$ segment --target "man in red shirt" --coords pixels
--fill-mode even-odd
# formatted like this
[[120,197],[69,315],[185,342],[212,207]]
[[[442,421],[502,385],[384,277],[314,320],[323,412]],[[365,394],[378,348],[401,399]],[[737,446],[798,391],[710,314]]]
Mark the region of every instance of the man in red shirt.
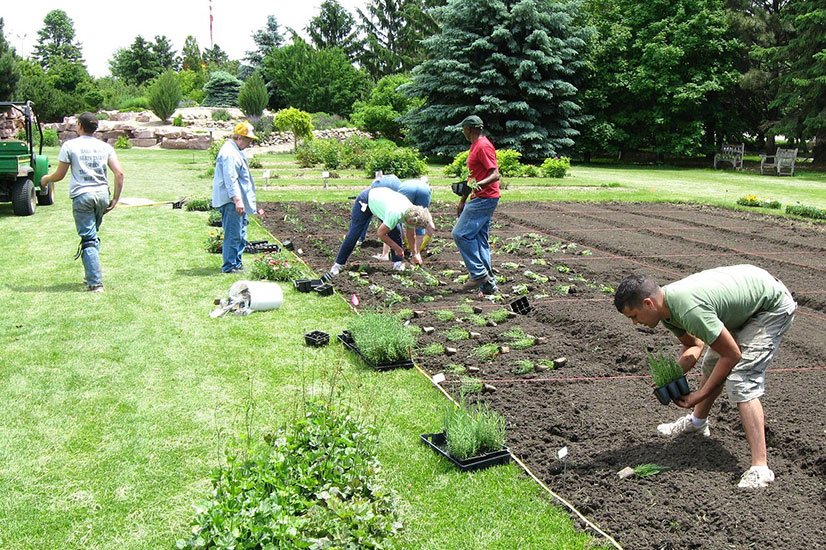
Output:
[[457,209],[458,219],[452,230],[452,235],[470,276],[467,287],[477,288],[485,295],[493,295],[498,291],[491,265],[490,248],[488,236],[491,219],[500,198],[499,173],[494,146],[487,137],[483,135],[483,123],[479,116],[472,115],[465,118],[461,124],[463,134],[471,144],[467,164],[470,174],[467,184],[473,189],[468,197],[462,196]]

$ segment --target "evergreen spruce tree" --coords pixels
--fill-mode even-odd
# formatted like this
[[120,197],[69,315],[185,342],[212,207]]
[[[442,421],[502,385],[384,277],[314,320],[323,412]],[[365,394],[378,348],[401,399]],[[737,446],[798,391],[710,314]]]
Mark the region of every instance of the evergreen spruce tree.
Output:
[[149,87],[148,98],[149,107],[155,115],[159,117],[162,121],[166,122],[175,111],[182,97],[182,93],[176,72],[168,70],[155,79]]
[[83,60],[80,43],[75,40],[75,31],[73,22],[63,10],[51,10],[44,19],[44,27],[38,31],[38,41],[35,46],[33,56],[45,70],[48,70],[54,60],[59,59],[65,62],[82,64]]
[[441,28],[440,32],[424,42],[428,59],[414,69],[411,84],[404,87],[406,94],[424,99],[425,107],[410,113],[404,120],[410,131],[409,139],[425,153],[452,156],[467,147],[460,132],[452,127],[469,114],[481,116],[496,148],[516,149],[528,160],[537,161],[568,151],[574,143],[580,108],[574,98],[577,90],[572,82],[581,63],[579,52],[585,47],[586,30],[575,22],[576,2],[545,0],[481,0],[471,3],[460,0],[452,0],[444,7],[435,9],[433,13]]
[[233,75],[224,71],[217,70],[211,73],[209,80],[204,87],[206,95],[202,105],[210,107],[233,107],[238,105],[238,96],[242,83]]
[[255,72],[245,81],[240,90],[238,98],[238,103],[244,114],[251,118],[256,119],[261,116],[269,101],[269,97],[267,89],[263,79],[259,72]]

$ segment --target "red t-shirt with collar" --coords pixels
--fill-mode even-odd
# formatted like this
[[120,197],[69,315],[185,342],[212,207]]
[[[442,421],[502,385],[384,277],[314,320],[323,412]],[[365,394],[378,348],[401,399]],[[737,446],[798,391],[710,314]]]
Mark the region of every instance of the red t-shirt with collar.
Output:
[[[480,181],[486,178],[492,169],[498,168],[495,149],[493,145],[487,137],[483,135],[471,145],[469,155],[467,159],[467,166],[471,175],[476,181]],[[500,192],[499,181],[497,180],[474,191],[471,196],[478,198],[500,198]]]

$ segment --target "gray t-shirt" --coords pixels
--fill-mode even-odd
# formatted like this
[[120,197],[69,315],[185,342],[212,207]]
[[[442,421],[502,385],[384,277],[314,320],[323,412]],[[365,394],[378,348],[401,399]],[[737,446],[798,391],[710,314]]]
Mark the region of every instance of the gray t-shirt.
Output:
[[69,164],[71,171],[69,190],[69,197],[73,198],[87,192],[97,192],[103,190],[108,190],[107,169],[109,160],[117,157],[112,146],[92,136],[81,136],[64,142],[59,152],[58,160]]
[[746,264],[706,270],[664,286],[665,301],[671,313],[671,318],[663,321],[664,325],[678,337],[688,332],[710,345],[718,338],[724,326],[731,331],[741,328],[756,313],[774,310],[781,307],[788,291],[784,285],[763,269]]

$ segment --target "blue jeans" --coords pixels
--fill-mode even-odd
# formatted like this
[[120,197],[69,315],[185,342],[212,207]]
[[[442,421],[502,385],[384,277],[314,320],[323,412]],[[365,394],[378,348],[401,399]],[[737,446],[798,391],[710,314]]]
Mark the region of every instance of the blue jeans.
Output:
[[242,257],[246,244],[248,218],[247,214],[240,215],[236,212],[234,203],[230,202],[222,205],[217,209],[221,212],[222,219],[223,235],[222,254],[223,262],[221,270],[226,273],[236,269],[243,269]]
[[[350,224],[346,235],[337,255],[335,262],[340,265],[344,265],[354,249],[361,235],[366,234],[372,217],[372,213],[369,207],[362,209],[362,204],[367,204],[368,200],[368,193],[370,189],[366,189],[359,194],[354,202],[351,212]],[[401,232],[398,226],[390,231],[389,236],[393,241],[402,246]],[[391,258],[394,262],[403,260],[403,258],[398,256],[395,252],[391,250]]]
[[499,202],[499,198],[475,198],[467,202],[452,231],[452,236],[471,278],[480,279],[493,276],[488,238],[489,228],[493,213]]
[[100,242],[97,234],[103,220],[104,211],[108,206],[110,201],[108,191],[101,191],[93,193],[84,193],[72,199],[72,210],[77,232],[81,239],[80,257],[84,266],[86,286],[92,286],[102,285],[102,273],[99,256]]

